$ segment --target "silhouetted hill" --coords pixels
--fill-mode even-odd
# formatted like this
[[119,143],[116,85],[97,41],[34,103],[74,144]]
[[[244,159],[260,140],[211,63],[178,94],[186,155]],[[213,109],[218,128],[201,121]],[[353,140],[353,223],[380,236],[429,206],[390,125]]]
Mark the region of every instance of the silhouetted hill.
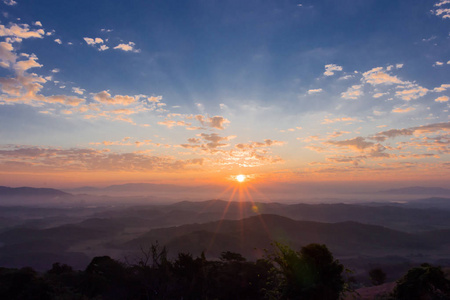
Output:
[[23,187],[13,188],[4,186],[0,186],[0,197],[31,197],[29,196],[36,197],[44,197],[42,196],[51,197],[66,196],[70,196],[70,194],[56,189],[48,188],[41,188]]
[[56,189],[46,188],[41,188],[23,187],[15,188],[0,186],[0,205],[31,205],[35,206],[46,205],[52,205],[66,203],[68,202],[71,203],[74,197],[70,194]]
[[406,202],[406,206],[416,208],[431,208],[446,209],[450,210],[450,198],[432,197],[431,198],[412,200],[407,203]]
[[168,228],[154,229],[140,237],[122,245],[123,248],[138,248],[143,245],[148,245],[157,241],[161,244],[166,245],[174,252],[183,251],[198,254],[199,249],[205,250],[208,255],[216,257],[225,249],[241,253],[248,257],[254,258],[260,256],[263,249],[269,249],[272,242],[277,241],[290,244],[297,248],[310,243],[317,243],[326,244],[338,255],[381,255],[385,253],[408,253],[412,249],[424,251],[444,247],[449,233],[445,231],[438,231],[424,235],[406,233],[379,226],[362,224],[356,222],[324,223],[305,221],[297,221],[277,215],[260,215],[240,220],[227,220],[202,224],[194,224]]
[[[166,211],[179,210],[192,217],[191,222],[206,222],[211,220],[203,217],[214,215],[218,218],[233,219],[240,219],[261,214],[275,214],[296,220],[313,221],[330,223],[352,221],[368,224],[384,226],[390,228],[409,232],[431,230],[445,228],[450,228],[450,211],[438,209],[419,209],[410,207],[410,204],[406,205],[383,205],[373,206],[353,204],[289,204],[273,203],[229,202],[221,200],[208,200],[210,201],[195,202],[185,201],[166,206],[167,207],[160,206],[161,217]],[[429,203],[425,200],[418,200],[414,203]],[[182,218],[179,220],[186,220],[186,218]],[[164,225],[168,223],[163,221]],[[180,225],[183,223],[173,224]],[[424,204],[422,208],[427,206]]]

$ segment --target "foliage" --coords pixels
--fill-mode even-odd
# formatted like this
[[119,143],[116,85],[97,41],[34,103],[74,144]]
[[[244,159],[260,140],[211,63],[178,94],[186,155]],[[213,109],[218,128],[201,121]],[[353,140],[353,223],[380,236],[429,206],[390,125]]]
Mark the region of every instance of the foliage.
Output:
[[369,276],[373,285],[380,285],[386,282],[386,273],[380,268],[374,268],[369,271]]
[[276,290],[269,291],[269,298],[294,299],[317,299],[326,300],[338,299],[345,289],[345,282],[343,278],[344,266],[334,259],[331,253],[325,245],[311,244],[301,248],[299,253],[287,246],[276,243],[276,250],[274,254],[269,255],[269,259],[274,263],[276,280],[280,283],[275,288]]
[[392,299],[399,300],[423,299],[430,300],[441,300],[450,299],[450,281],[446,278],[444,273],[440,267],[433,266],[429,264],[422,264],[421,266],[410,269],[401,279],[397,281],[397,284],[392,294]]
[[270,259],[261,259],[255,262],[248,262],[241,254],[228,251],[223,252],[219,261],[208,261],[203,253],[197,258],[188,253],[179,253],[176,259],[172,261],[167,258],[167,249],[156,244],[146,249],[142,249],[142,256],[135,264],[125,264],[107,256],[94,257],[84,271],[76,271],[67,265],[56,263],[45,274],[39,274],[30,268],[17,269],[0,269],[0,299],[57,299],[61,300],[110,299],[182,299],[186,300],[209,299],[223,300],[230,299],[244,300],[265,299],[337,299],[345,287],[342,277],[343,267],[332,255],[324,245],[312,244],[302,248],[299,252],[278,244],[275,252],[270,255]]

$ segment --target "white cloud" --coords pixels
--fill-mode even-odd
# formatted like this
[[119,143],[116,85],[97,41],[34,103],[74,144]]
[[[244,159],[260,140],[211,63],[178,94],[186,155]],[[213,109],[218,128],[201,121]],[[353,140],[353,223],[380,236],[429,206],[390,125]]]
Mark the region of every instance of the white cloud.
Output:
[[28,70],[28,69],[37,67],[41,67],[44,65],[42,65],[37,62],[38,58],[34,55],[31,55],[28,60],[20,61],[15,64],[17,70],[24,71]]
[[373,98],[379,98],[389,93],[375,93],[373,96]]
[[352,75],[348,74],[350,75],[345,75],[339,78],[338,80],[346,80],[354,77],[354,75]]
[[224,128],[225,130],[224,125],[230,123],[230,121],[225,118],[221,116],[217,116],[205,118],[204,116],[200,115],[196,115],[195,118],[198,121],[204,126],[208,126],[209,127],[218,129],[223,130]]
[[396,96],[406,101],[409,101],[423,96],[427,94],[429,90],[425,88],[418,85],[411,85],[413,86],[404,87],[403,90],[396,91]]
[[447,96],[443,96],[436,98],[435,101],[438,102],[447,102],[449,101],[449,97]]
[[392,112],[397,113],[405,113],[415,110],[415,108],[413,107],[404,107],[406,108],[398,107],[400,108],[396,108],[392,110]]
[[129,105],[132,103],[137,101],[137,99],[135,96],[121,95],[117,95],[113,97],[107,92],[109,91],[103,91],[94,95],[93,99],[99,102],[107,104],[120,105]]
[[444,19],[450,18],[450,8],[438,8],[440,9],[436,9],[434,12],[436,16],[440,16]]
[[7,68],[16,61],[17,57],[15,53],[13,53],[14,49],[12,44],[10,43],[4,42],[0,42],[0,61],[2,62],[2,66],[6,68]]
[[13,0],[3,0],[4,4],[9,5],[7,6],[12,6],[17,4],[17,2]]
[[83,95],[85,91],[85,90],[78,87],[73,87],[72,90],[73,92],[79,94],[79,95]]
[[59,39],[55,39],[54,41],[59,44],[62,44],[62,41]]
[[361,91],[362,85],[353,85],[352,87],[348,88],[346,92],[341,93],[341,97],[345,99],[356,99],[363,95],[364,94],[362,90]]
[[363,72],[363,77],[366,82],[372,85],[378,85],[383,84],[387,85],[396,84],[406,84],[406,82],[404,82],[396,77],[397,76],[392,76],[383,71],[383,67],[376,67],[364,73]]
[[450,0],[441,0],[441,1],[435,4],[434,6],[439,7],[446,4],[450,4]]
[[444,62],[438,61],[437,61],[432,65],[435,66],[440,66],[444,65]]
[[152,102],[157,103],[161,101],[163,97],[161,96],[151,96],[146,99],[150,102]]
[[99,48],[99,51],[104,51],[108,49],[109,49],[109,47],[105,45],[101,45]]
[[45,33],[43,29],[39,29],[35,30],[30,29],[29,25],[25,24],[20,25],[16,24],[12,24],[9,28],[4,26],[0,24],[0,36],[5,36],[21,38],[27,39],[28,38],[43,38],[43,37]]
[[103,39],[99,38],[95,38],[95,39],[93,38],[85,37],[83,38],[88,45],[93,45],[97,44],[104,43]]
[[312,89],[308,90],[308,94],[314,94],[322,92],[324,90],[321,88],[317,89]]
[[450,88],[450,84],[443,84],[439,87],[437,87],[433,89],[433,92],[441,92],[445,91]]
[[60,71],[60,69],[56,68],[50,71],[53,73],[59,73]]
[[114,49],[123,50],[121,51],[130,52],[128,51],[136,52],[140,52],[140,50],[134,48],[135,44],[135,43],[130,41],[128,44],[124,44],[122,43],[113,48]]
[[360,122],[360,120],[356,118],[350,117],[344,117],[340,118],[337,118],[333,119],[325,118],[322,122],[321,124],[329,124],[339,122],[348,122],[346,123]]
[[338,71],[342,71],[343,70],[342,66],[339,66],[335,64],[327,64],[329,65],[325,65],[325,70],[324,75],[327,76],[331,76],[335,74],[334,72]]
[[34,24],[35,26],[39,26],[42,27],[43,26],[41,22],[40,21],[36,21]]

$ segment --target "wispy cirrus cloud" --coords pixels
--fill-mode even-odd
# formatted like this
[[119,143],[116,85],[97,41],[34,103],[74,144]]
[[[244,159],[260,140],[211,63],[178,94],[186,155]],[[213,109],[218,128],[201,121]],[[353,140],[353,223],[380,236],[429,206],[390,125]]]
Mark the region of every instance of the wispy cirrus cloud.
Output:
[[320,123],[323,124],[330,124],[338,122],[346,122],[350,124],[354,122],[362,122],[358,119],[353,117],[344,117],[340,118],[333,118],[335,119],[326,118]]
[[392,110],[392,112],[397,113],[406,113],[412,111],[416,110],[415,109],[414,107],[397,107]]
[[319,89],[312,89],[308,90],[308,94],[310,95],[320,93],[324,90],[321,88],[317,88]]

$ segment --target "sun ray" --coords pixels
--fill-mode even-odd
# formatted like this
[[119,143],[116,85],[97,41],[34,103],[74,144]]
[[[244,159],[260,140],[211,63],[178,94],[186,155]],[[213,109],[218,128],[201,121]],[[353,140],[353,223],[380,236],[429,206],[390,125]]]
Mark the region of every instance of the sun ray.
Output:
[[[214,232],[211,240],[206,250],[208,252],[214,244],[215,238],[219,231],[227,213],[230,206],[236,193],[237,189],[237,187],[234,187],[234,188],[232,194],[231,194],[223,213],[220,219]],[[233,187],[229,187],[228,189],[227,187],[227,191],[231,189]]]

